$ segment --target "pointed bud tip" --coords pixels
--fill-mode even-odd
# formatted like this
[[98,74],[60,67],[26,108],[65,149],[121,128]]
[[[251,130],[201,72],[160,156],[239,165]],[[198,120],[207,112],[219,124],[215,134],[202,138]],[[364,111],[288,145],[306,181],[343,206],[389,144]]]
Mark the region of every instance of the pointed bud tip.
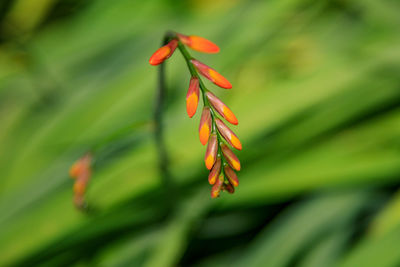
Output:
[[198,96],[194,93],[193,92],[186,100],[186,107],[188,116],[191,118],[194,116],[197,110],[198,102]]
[[234,125],[238,125],[238,120],[232,111],[225,105],[223,108],[222,113],[223,113],[223,117],[229,122]]
[[174,52],[178,44],[178,40],[174,39],[167,44],[156,50],[150,58],[149,61],[150,64],[156,66],[154,65],[158,65],[162,63],[171,56]]
[[161,64],[166,58],[167,60],[168,55],[170,54],[171,50],[168,46],[164,46],[160,48],[150,57],[149,62],[151,65],[155,66]]
[[219,73],[213,69],[210,68],[209,70],[209,74],[212,79],[212,80],[214,83],[222,88],[227,89],[231,89],[232,87],[231,83],[223,76]]
[[221,188],[223,184],[223,176],[221,177],[222,174],[221,174],[216,181],[211,190],[211,197],[213,198],[217,198],[219,196],[221,189]]
[[223,144],[221,147],[223,153],[230,166],[232,166],[232,168],[240,172],[241,166],[239,159],[237,157],[227,145]]
[[220,50],[218,46],[214,43],[209,40],[199,36],[193,35],[188,36],[178,33],[177,35],[180,41],[185,45],[194,50],[205,53],[218,53]]
[[211,190],[211,198],[214,198],[212,199],[219,197],[219,193],[221,193],[219,191]]
[[215,157],[214,159],[213,155],[209,155],[206,159],[205,162],[206,167],[208,170],[212,170],[211,169],[213,166],[215,161]]
[[190,45],[187,45],[192,49],[200,52],[207,53],[218,53],[220,50],[218,46],[214,43],[209,40],[199,36],[192,35],[188,37],[189,39]]
[[231,142],[233,146],[234,147],[239,150],[242,150],[242,145],[240,141],[236,136],[232,135],[231,138]]
[[199,135],[201,144],[204,145],[206,145],[208,141],[210,133],[210,128],[206,124],[201,127]]
[[202,113],[200,121],[199,130],[199,135],[200,141],[203,145],[207,144],[211,131],[212,121],[210,109],[209,107],[204,107]]

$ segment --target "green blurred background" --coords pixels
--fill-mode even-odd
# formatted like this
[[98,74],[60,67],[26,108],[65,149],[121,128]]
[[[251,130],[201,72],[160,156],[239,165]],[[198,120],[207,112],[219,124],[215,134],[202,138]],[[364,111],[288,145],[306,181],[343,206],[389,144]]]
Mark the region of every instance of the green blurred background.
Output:
[[[0,266],[232,266],[371,267],[400,266],[400,2],[395,0],[252,0],[135,1],[131,0],[1,0],[0,8]],[[239,125],[233,129],[242,140],[240,184],[234,195],[225,194],[212,201],[203,160],[205,149],[197,138],[199,111],[192,120],[185,113],[185,99],[189,76],[182,56],[177,53],[167,61],[168,105],[165,114],[166,139],[174,188],[168,192],[161,182],[158,170],[158,148],[154,145],[152,120],[156,88],[157,68],[148,64],[149,57],[159,46],[166,29],[203,36],[219,44],[221,52],[215,55],[191,53],[223,74],[233,85],[233,90],[222,90],[208,83],[209,87],[231,107],[239,119]],[[72,181],[68,176],[69,166],[89,149],[95,149],[95,171],[86,196],[91,211],[83,214],[73,207]]]

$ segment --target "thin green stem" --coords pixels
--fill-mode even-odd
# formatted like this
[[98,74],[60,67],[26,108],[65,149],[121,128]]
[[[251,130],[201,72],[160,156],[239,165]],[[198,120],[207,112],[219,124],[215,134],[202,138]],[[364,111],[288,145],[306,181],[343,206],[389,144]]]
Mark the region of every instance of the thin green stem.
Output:
[[[168,208],[172,208],[175,201],[175,187],[173,183],[171,173],[169,169],[169,158],[165,142],[164,141],[163,114],[167,90],[166,86],[165,77],[165,63],[161,63],[159,67],[158,75],[158,79],[156,100],[154,116],[155,129],[154,133],[156,148],[158,151],[159,160],[158,165],[163,186],[165,187],[165,202]],[[164,37],[162,42],[162,46],[168,43],[176,35],[172,32],[167,32]]]

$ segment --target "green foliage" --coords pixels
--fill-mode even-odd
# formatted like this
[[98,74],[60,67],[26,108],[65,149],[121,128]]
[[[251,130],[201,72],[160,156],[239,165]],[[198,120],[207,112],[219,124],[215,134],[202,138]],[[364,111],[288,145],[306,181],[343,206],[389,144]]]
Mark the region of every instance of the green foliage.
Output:
[[[319,1],[295,0],[251,1],[169,1],[93,0],[83,5],[76,1],[35,1],[39,12],[31,10],[29,1],[19,0],[0,4],[1,35],[0,52],[0,212],[0,265],[29,266],[41,265],[50,266],[92,265],[105,266],[336,266],[399,266],[400,217],[398,188],[400,184],[400,5],[395,1],[351,0]],[[240,184],[234,195],[223,194],[219,199],[210,200],[207,172],[202,161],[205,148],[198,142],[197,131],[200,111],[190,120],[185,113],[185,99],[189,78],[183,58],[176,54],[167,61],[168,107],[165,113],[166,140],[171,159],[170,166],[176,188],[173,207],[166,206],[168,194],[161,184],[157,167],[157,151],[152,138],[152,117],[155,97],[156,69],[148,64],[148,58],[159,46],[164,32],[171,29],[186,34],[200,35],[217,43],[222,50],[217,57],[192,53],[227,77],[233,85],[233,90],[212,89],[232,108],[239,120],[239,127],[234,129],[243,143],[243,149],[238,155],[243,165],[239,176]],[[80,213],[72,205],[72,180],[68,178],[68,169],[74,161],[90,149],[95,149],[95,171],[87,194],[90,210],[87,214]]]

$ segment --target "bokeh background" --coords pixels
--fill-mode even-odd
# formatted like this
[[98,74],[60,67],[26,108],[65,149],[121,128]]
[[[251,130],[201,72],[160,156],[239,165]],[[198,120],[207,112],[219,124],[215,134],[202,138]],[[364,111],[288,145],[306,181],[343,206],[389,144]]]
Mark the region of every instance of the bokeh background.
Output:
[[[383,267],[400,266],[400,2],[395,0],[318,0],[190,0],[186,1],[136,0],[1,0],[0,8],[0,266],[220,266]],[[215,55],[206,55],[191,51],[192,55],[221,72],[233,85],[233,90],[225,90],[206,84],[229,105],[238,117],[239,125],[233,128],[243,142],[243,150],[237,153],[242,163],[239,186],[233,195],[224,194],[216,200],[211,199],[203,160],[205,149],[199,142],[197,135],[199,112],[190,120],[185,113],[185,98],[190,77],[183,58],[177,53],[166,62],[168,90],[164,127],[173,187],[165,187],[161,181],[158,166],[158,150],[153,139],[153,113],[157,80],[157,68],[148,64],[149,57],[160,45],[163,34],[168,30],[203,36],[219,44],[221,52]],[[87,193],[88,212],[81,212],[73,206],[72,180],[67,176],[70,165],[89,150],[95,151],[94,173]]]

